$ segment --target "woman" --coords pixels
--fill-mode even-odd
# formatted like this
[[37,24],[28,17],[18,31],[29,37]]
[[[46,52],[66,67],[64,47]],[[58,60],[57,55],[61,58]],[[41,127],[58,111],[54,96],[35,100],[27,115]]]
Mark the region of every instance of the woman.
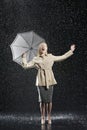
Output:
[[38,72],[36,78],[36,84],[38,92],[40,105],[41,119],[41,124],[45,124],[45,111],[46,109],[48,124],[49,124],[53,123],[51,121],[51,117],[52,103],[53,87],[57,83],[54,76],[52,69],[52,67],[55,61],[56,62],[62,61],[66,59],[72,55],[73,55],[73,51],[75,50],[75,45],[71,45],[70,50],[63,55],[61,56],[55,56],[51,54],[49,54],[47,50],[48,50],[47,44],[43,42],[43,43],[40,44],[38,48],[38,54],[37,56],[33,58],[33,60],[28,63],[27,64],[26,57],[26,53],[22,55],[22,59],[23,67],[26,68],[37,68],[38,70]]

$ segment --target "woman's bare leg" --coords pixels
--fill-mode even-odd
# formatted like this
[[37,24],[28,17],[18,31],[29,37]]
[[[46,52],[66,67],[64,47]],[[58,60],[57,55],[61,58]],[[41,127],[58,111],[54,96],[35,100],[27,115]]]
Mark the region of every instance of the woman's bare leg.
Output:
[[41,118],[41,124],[44,124],[45,122],[45,103],[42,103],[41,101],[40,106]]
[[51,116],[52,106],[52,102],[51,102],[49,103],[48,104],[48,123],[51,124]]
[[47,119],[48,121],[48,103],[46,103],[46,109]]

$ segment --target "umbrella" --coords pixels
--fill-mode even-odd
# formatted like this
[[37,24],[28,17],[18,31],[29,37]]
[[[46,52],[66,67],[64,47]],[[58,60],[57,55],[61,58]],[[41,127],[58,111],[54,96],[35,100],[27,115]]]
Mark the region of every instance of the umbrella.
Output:
[[20,33],[19,32],[11,45],[10,45],[12,53],[13,58],[13,62],[14,61],[19,64],[22,65],[22,54],[25,53],[26,53],[26,58],[27,62],[28,62],[32,60],[34,56],[36,56],[39,44],[42,42],[46,41],[34,32],[32,31],[29,32]]

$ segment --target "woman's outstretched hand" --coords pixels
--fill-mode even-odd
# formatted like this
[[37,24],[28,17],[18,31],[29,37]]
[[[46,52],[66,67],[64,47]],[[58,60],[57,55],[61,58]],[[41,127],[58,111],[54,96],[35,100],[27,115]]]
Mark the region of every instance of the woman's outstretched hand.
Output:
[[72,50],[70,51],[74,51],[75,49],[75,44],[71,45],[70,49]]

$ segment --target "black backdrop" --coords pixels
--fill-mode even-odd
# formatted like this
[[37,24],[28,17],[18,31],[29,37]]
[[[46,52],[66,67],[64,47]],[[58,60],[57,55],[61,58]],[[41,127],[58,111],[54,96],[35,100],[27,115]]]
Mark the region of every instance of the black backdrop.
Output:
[[16,36],[18,32],[24,32],[32,30],[38,34],[45,39],[49,47],[49,51],[55,55],[61,55],[70,49],[70,45],[74,43],[76,44],[76,49],[73,56],[64,61],[60,63],[55,63],[53,68],[56,79],[58,83],[54,88],[53,103],[53,112],[64,111],[86,111],[87,107],[86,92],[87,88],[86,83],[86,70],[87,72],[86,63],[86,51],[87,37],[86,33],[87,31],[87,27],[86,23],[87,23],[86,17],[87,12],[86,1],[84,0],[42,0],[4,0],[1,2],[0,0],[0,71],[1,69],[0,76],[0,112],[24,112],[35,113],[39,111],[38,99],[37,90],[35,84],[35,77],[37,72],[35,69],[25,70],[16,63],[12,61],[12,54],[9,46],[13,41]]

